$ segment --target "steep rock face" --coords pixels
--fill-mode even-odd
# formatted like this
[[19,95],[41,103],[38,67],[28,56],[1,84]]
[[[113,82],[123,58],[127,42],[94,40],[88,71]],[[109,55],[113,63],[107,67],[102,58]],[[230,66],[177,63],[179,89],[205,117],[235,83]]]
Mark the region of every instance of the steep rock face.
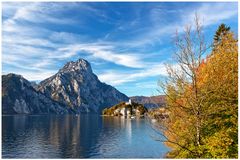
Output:
[[62,106],[52,100],[41,93],[36,91],[32,86],[30,82],[23,78],[22,76],[14,74],[10,74],[6,75],[2,75],[2,113],[5,114],[41,114],[52,113],[59,114],[68,113],[68,110]]
[[77,113],[84,112],[96,112],[100,111],[104,108],[112,106],[122,101],[127,101],[128,97],[117,90],[113,87],[104,83],[100,82],[96,75],[92,71],[90,64],[84,59],[80,59],[75,62],[69,62],[53,76],[43,81],[39,84],[37,89],[44,94],[50,97],[54,100],[64,105],[73,110]]

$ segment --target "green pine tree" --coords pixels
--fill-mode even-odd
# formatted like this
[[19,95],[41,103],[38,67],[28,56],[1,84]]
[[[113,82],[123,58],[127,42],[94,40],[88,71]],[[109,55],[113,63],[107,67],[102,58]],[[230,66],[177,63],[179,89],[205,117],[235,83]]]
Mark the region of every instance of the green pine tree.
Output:
[[214,49],[215,47],[215,46],[219,44],[222,40],[223,36],[224,36],[228,33],[230,32],[230,27],[226,26],[225,24],[221,24],[218,28],[214,36]]

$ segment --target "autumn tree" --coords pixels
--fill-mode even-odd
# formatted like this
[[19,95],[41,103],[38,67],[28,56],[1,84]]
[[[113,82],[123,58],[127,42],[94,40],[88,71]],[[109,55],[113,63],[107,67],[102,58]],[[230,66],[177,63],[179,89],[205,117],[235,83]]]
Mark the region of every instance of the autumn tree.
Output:
[[198,16],[196,16],[194,30],[190,26],[186,27],[183,34],[176,34],[176,38],[175,45],[176,49],[175,56],[176,64],[172,65],[167,65],[168,77],[165,83],[160,83],[167,97],[167,103],[166,108],[169,118],[160,122],[157,127],[162,131],[162,138],[158,140],[164,141],[173,150],[168,153],[167,157],[184,158],[237,158],[237,104],[238,100],[237,93],[237,79],[238,75],[237,64],[237,41],[233,38],[233,34],[227,28],[226,31],[221,31],[225,34],[220,33],[221,28],[217,30],[216,34],[220,34],[221,38],[217,44],[215,43],[214,49],[210,55],[206,56],[206,52],[209,48],[205,43],[201,25]]
[[199,70],[199,76],[202,77],[200,86],[201,88],[201,94],[207,95],[202,104],[207,107],[206,114],[207,121],[205,123],[203,127],[204,137],[204,144],[207,151],[206,158],[237,158],[238,148],[238,81],[238,50],[237,41],[234,37],[233,33],[229,32],[222,37],[220,44],[216,45],[213,51],[206,61],[203,67]]
[[161,84],[164,90],[167,97],[167,109],[169,113],[169,118],[166,122],[162,122],[159,127],[164,134],[166,144],[173,148],[173,152],[170,152],[168,156],[170,157],[185,158],[200,158],[202,154],[202,128],[204,120],[204,109],[202,105],[202,102],[204,98],[200,93],[198,78],[198,69],[208,48],[205,43],[201,24],[197,15],[195,17],[195,26],[186,26],[183,34],[176,33],[175,46],[175,54],[176,65],[167,65],[168,78],[167,78],[166,82]]

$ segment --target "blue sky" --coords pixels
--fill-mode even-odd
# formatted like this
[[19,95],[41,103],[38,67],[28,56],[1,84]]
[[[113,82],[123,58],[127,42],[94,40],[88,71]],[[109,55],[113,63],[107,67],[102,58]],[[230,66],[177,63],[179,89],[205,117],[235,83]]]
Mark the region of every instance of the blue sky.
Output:
[[238,22],[237,18],[238,14],[237,3],[222,3],[214,2],[210,3],[184,2],[169,2],[139,3],[135,2],[115,3],[92,2],[88,3],[81,2],[69,3],[53,3],[47,2],[29,3],[5,2],[2,6],[2,70],[3,74],[12,73],[21,74],[27,79],[33,81],[39,81],[49,77],[54,74],[68,61],[75,61],[80,58],[84,58],[91,63],[94,73],[98,76],[101,81],[112,85],[122,92],[129,96],[140,95],[150,96],[158,94],[157,89],[157,82],[166,76],[164,63],[172,63],[173,45],[173,37],[177,29],[181,33],[185,25],[193,23],[195,13],[198,13],[204,27],[204,33],[207,41],[210,43],[219,24],[224,23],[231,27],[232,31],[237,32]]

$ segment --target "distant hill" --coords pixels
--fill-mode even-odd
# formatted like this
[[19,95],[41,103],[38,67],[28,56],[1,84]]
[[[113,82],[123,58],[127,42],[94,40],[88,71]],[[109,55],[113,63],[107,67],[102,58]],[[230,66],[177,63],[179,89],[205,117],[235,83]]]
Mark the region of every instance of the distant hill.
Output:
[[160,96],[153,96],[149,97],[143,96],[136,96],[130,97],[131,100],[138,103],[142,104],[147,108],[153,108],[160,107],[164,106],[166,102],[165,97],[167,96],[163,95],[158,95]]

